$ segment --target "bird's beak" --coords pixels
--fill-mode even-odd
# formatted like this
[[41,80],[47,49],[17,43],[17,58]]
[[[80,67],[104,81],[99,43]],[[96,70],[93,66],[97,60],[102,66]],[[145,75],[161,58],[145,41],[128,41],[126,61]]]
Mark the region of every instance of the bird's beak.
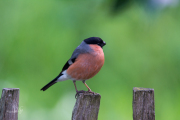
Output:
[[106,45],[106,44],[103,40],[103,44]]
[[99,47],[100,45],[102,49],[103,47],[103,46],[107,45],[106,44],[103,40],[103,43],[98,43]]

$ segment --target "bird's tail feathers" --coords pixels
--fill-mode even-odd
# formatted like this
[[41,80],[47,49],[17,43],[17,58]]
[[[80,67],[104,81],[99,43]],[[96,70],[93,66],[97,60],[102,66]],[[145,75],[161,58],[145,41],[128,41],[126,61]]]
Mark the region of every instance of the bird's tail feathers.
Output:
[[57,81],[58,79],[62,74],[61,74],[59,75],[54,79],[42,88],[41,90],[45,91],[46,90],[53,85],[59,81]]

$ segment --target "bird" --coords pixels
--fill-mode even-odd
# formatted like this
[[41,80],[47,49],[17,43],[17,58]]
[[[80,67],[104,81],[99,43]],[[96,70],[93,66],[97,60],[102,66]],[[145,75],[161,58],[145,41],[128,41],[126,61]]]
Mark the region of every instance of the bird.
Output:
[[[62,69],[58,76],[55,78],[41,89],[43,91],[47,90],[50,87],[56,83],[62,81],[68,80],[72,80],[74,84],[76,90],[76,94],[87,92],[92,93],[94,93],[88,86],[85,82],[89,79],[95,76],[100,70],[104,64],[105,59],[104,57],[103,46],[107,45],[106,44],[101,38],[97,37],[89,37],[91,38],[84,39],[79,46],[75,49],[70,58],[65,64]],[[76,81],[82,81],[86,87],[87,87],[88,91],[80,90],[79,92],[76,86]]]

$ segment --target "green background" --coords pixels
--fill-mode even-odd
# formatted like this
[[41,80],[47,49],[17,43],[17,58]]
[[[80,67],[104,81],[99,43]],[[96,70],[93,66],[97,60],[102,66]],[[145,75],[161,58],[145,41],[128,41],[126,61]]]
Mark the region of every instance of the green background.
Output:
[[[46,0],[41,1],[29,0],[24,1],[22,0],[0,0],[0,89],[7,88],[20,88],[19,120],[70,120],[75,102],[75,89],[72,80],[61,82],[44,92],[40,91],[42,87],[58,75],[65,63],[70,57],[75,48],[86,38],[94,36],[100,37],[108,44],[103,48],[105,55],[105,63],[100,72],[94,77],[86,82],[93,91],[101,94],[101,102],[98,120],[132,120],[132,93],[133,87],[138,87],[153,88],[155,91],[155,111],[157,120],[176,120],[180,118],[180,43],[180,8],[178,5],[150,12],[142,5],[133,3],[124,10],[120,10],[115,15],[110,9],[112,4],[110,1],[96,0],[78,0],[74,1],[70,0],[65,1],[55,0],[50,1]],[[77,86],[79,90],[88,90],[81,82],[77,82]]]

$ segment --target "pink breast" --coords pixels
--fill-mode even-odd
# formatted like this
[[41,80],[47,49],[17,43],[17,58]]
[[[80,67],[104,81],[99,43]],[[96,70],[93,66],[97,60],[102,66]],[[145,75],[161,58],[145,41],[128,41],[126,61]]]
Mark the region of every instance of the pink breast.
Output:
[[95,52],[86,54],[83,54],[79,55],[75,62],[67,69],[67,74],[71,76],[73,79],[78,80],[86,80],[91,78],[97,74],[100,70],[104,63],[104,54],[102,48],[96,45],[90,45],[93,50],[97,52]]

